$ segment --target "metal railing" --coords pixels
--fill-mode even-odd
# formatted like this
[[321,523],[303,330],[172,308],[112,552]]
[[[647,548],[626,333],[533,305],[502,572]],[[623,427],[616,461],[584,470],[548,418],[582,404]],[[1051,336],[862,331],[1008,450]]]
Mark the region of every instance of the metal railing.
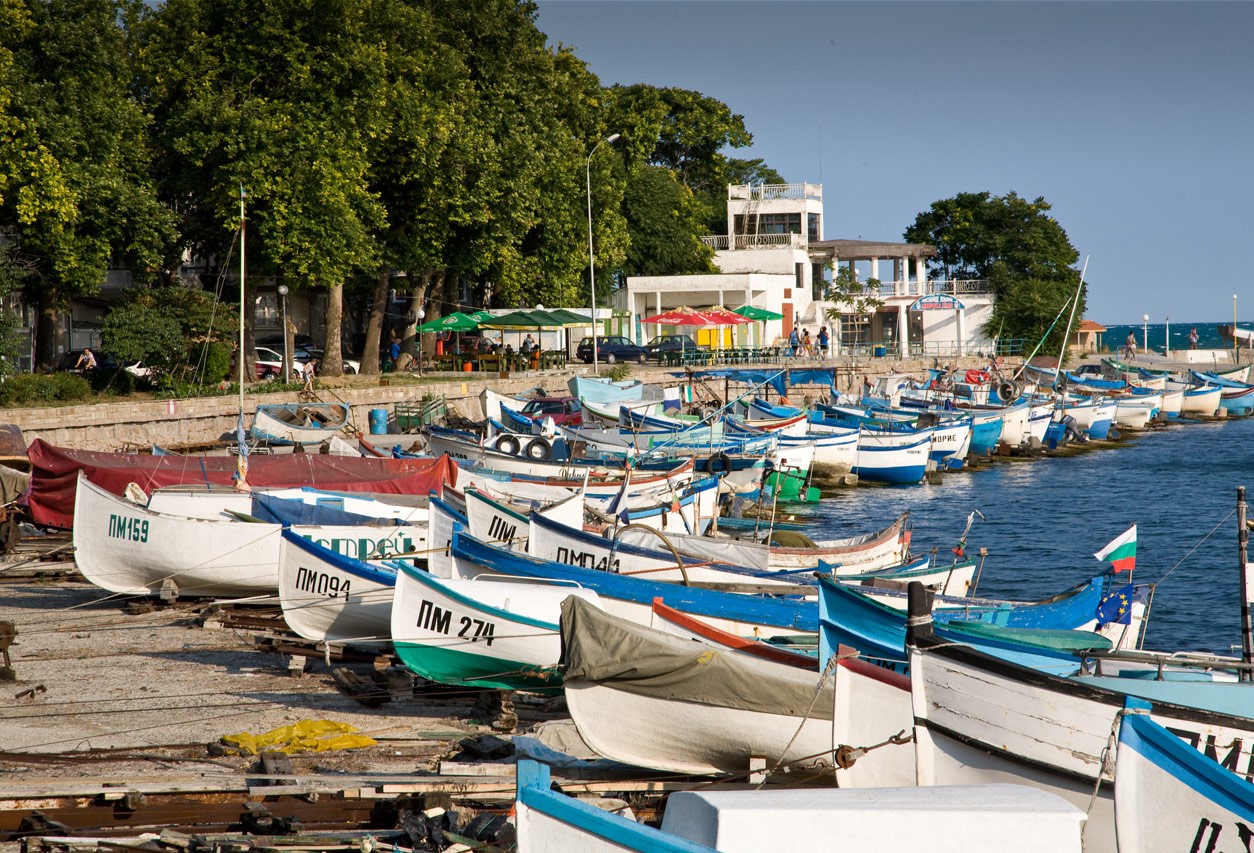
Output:
[[989,280],[969,280],[935,279],[921,283],[916,280],[880,281],[879,296],[886,298],[893,297],[917,297],[934,294],[963,295],[974,295],[991,294],[993,290]]
[[786,234],[747,234],[725,235],[707,235],[701,237],[702,242],[707,246],[717,251],[735,249],[788,249],[799,248],[805,245],[804,235],[788,233]]
[[796,183],[794,184],[760,184],[728,185],[728,200],[749,200],[754,199],[761,200],[822,199],[822,184]]
[[[1024,352],[1024,339],[1003,338],[998,340],[988,339],[967,340],[962,343],[961,352],[962,356],[1017,356]],[[841,343],[837,353],[841,356],[896,358],[900,353],[900,346],[898,341],[862,341],[855,343]],[[959,346],[955,341],[933,342],[911,342],[908,346],[908,356],[918,358],[945,357],[955,357],[959,355]]]

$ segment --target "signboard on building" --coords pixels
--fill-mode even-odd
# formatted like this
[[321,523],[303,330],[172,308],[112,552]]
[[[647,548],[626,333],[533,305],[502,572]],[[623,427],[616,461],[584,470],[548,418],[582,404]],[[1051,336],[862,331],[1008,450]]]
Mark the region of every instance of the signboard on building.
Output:
[[913,311],[938,310],[963,310],[966,306],[952,295],[944,294],[930,294],[921,297],[911,304],[908,310]]

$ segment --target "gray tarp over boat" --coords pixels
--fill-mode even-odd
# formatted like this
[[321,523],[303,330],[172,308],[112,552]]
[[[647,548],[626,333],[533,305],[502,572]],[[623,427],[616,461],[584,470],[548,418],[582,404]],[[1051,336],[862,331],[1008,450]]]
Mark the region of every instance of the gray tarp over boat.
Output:
[[816,700],[819,673],[801,670],[710,647],[700,642],[668,634],[611,616],[594,605],[573,596],[561,603],[562,660],[565,681],[587,680],[633,694],[671,700],[771,714],[832,720],[834,691],[830,677]]

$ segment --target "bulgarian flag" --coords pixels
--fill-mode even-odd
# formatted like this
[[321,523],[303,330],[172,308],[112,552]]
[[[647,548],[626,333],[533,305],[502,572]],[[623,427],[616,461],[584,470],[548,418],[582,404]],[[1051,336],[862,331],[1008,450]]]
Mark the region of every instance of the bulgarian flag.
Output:
[[1135,524],[1131,528],[1111,542],[1103,549],[1094,555],[1097,559],[1111,562],[1114,572],[1120,572],[1126,570],[1130,572],[1135,568],[1137,532]]

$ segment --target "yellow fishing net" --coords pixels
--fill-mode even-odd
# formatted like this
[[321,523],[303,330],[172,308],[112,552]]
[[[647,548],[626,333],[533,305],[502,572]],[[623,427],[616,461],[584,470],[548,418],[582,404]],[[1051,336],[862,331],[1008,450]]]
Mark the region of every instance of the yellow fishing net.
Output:
[[259,735],[247,732],[223,736],[222,742],[236,749],[243,755],[254,755],[263,750],[279,751],[288,754],[303,752],[320,752],[368,747],[377,743],[374,739],[358,733],[358,729],[350,724],[324,720],[302,720],[294,724],[280,727]]

